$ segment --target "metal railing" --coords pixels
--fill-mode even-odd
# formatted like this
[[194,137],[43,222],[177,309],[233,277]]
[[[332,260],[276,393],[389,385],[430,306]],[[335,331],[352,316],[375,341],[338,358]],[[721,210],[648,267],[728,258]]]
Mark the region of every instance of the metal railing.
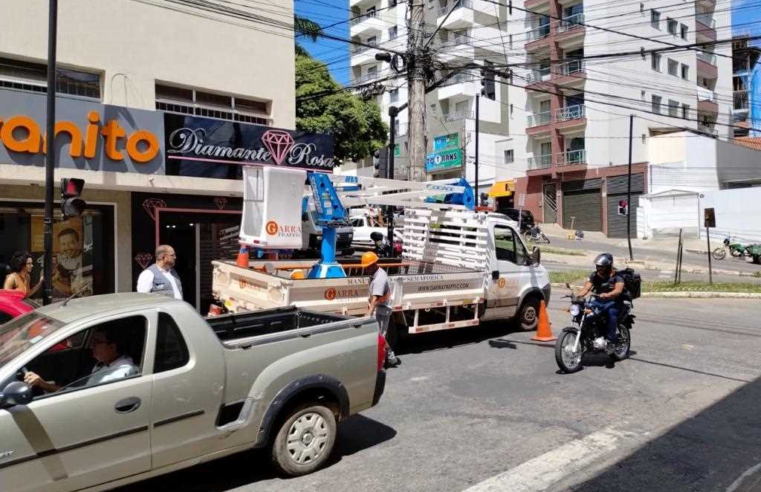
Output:
[[365,20],[372,18],[377,18],[378,14],[377,11],[372,11],[353,18],[350,21],[350,26],[353,26],[362,22]]
[[558,154],[558,165],[567,165],[582,164],[586,164],[586,149],[580,149],[578,150],[571,150],[564,152]]
[[370,50],[375,49],[377,48],[377,44],[370,43],[369,42],[370,46],[358,46],[352,50],[352,55],[358,55]]
[[359,77],[355,80],[355,83],[359,84],[371,81],[380,78],[381,74],[380,72],[376,72],[372,73],[368,73]]
[[528,170],[539,169],[545,169],[551,167],[552,163],[551,154],[541,155],[528,158]]
[[556,110],[556,121],[566,121],[578,119],[585,117],[585,105],[573,105]]
[[[459,8],[473,9],[473,4],[472,0],[462,0],[455,4],[454,10],[461,9]],[[439,17],[445,16],[450,10],[452,6],[448,5],[443,7],[439,10]]]
[[696,20],[702,24],[711,28],[711,29],[715,29],[716,24],[715,20],[711,14],[705,13],[701,13],[699,12],[696,16]]
[[560,32],[565,32],[570,30],[577,26],[581,26],[584,22],[584,13],[579,13],[568,17],[563,18],[560,22],[558,30]]
[[714,66],[718,65],[717,64],[716,59],[716,55],[711,53],[705,52],[698,52],[697,57],[697,59]]
[[716,102],[716,97],[714,92],[709,89],[703,87],[697,86],[697,97],[699,101],[707,101]]
[[445,114],[443,116],[445,122],[451,122],[460,120],[465,119],[474,119],[474,112],[465,112],[457,112]]
[[566,62],[557,66],[556,72],[558,76],[566,76],[585,72],[585,65],[583,60],[575,60],[573,61]]
[[551,67],[546,67],[531,71],[527,76],[526,80],[528,84],[533,84],[550,80],[551,76]]
[[551,111],[547,111],[529,115],[527,118],[527,128],[535,127],[549,124],[551,122],[551,118],[552,114]]
[[527,41],[529,42],[539,40],[547,37],[550,33],[550,25],[545,25],[528,31],[527,36]]
[[733,91],[733,108],[736,110],[749,110],[750,105],[749,104],[749,96],[748,91],[745,90],[741,91]]

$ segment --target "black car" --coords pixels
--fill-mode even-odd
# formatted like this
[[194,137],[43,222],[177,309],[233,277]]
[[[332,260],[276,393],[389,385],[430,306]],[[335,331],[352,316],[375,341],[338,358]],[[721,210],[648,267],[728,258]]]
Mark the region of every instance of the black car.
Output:
[[[497,212],[506,215],[510,219],[516,222],[521,222],[521,229],[524,230],[535,225],[534,215],[529,210],[521,210],[513,208],[504,208],[502,209],[498,209]],[[521,218],[519,221],[519,215]]]

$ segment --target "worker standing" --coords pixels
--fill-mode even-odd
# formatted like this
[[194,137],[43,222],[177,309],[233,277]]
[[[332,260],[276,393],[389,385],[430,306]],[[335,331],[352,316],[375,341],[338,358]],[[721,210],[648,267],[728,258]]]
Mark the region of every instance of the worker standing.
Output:
[[391,318],[393,311],[390,305],[391,290],[386,271],[378,265],[379,257],[373,252],[367,252],[362,255],[361,264],[365,273],[372,276],[369,288],[368,309],[367,316],[374,315],[379,325],[380,334],[383,335],[387,342],[386,363],[390,366],[397,366],[400,362],[394,353],[393,348],[389,342],[387,334]]

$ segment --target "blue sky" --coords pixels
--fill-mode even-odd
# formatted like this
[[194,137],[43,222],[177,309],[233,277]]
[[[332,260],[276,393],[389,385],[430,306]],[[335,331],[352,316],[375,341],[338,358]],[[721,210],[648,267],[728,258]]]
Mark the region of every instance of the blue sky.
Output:
[[[757,0],[735,0],[733,3],[734,10],[732,20],[735,34],[739,34],[748,31],[753,35],[761,35],[761,7]],[[754,44],[761,46],[761,42],[757,41]]]
[[[347,0],[295,0],[295,6],[296,14],[310,19],[320,24],[324,28],[333,24],[340,23],[326,30],[329,34],[345,39],[349,39],[349,26],[348,21],[350,13]],[[323,38],[319,39],[316,44],[299,38],[298,42],[303,46],[316,58],[328,63],[332,74],[336,81],[345,85],[349,83],[349,44],[344,42],[328,40]]]

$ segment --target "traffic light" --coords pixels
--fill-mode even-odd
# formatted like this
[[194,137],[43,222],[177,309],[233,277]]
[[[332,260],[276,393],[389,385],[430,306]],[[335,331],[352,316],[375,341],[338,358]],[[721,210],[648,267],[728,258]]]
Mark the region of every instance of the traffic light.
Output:
[[493,71],[487,68],[483,68],[480,72],[481,76],[481,96],[492,100],[496,100],[495,79],[495,75]]
[[374,177],[377,178],[387,178],[388,166],[388,161],[387,148],[385,147],[375,151],[373,155]]
[[76,217],[80,216],[86,207],[86,203],[81,197],[85,182],[83,179],[69,178],[62,178],[61,183],[61,210],[65,218]]
[[628,207],[628,202],[625,200],[620,200],[618,206],[618,215],[624,216],[628,215],[629,212]]

